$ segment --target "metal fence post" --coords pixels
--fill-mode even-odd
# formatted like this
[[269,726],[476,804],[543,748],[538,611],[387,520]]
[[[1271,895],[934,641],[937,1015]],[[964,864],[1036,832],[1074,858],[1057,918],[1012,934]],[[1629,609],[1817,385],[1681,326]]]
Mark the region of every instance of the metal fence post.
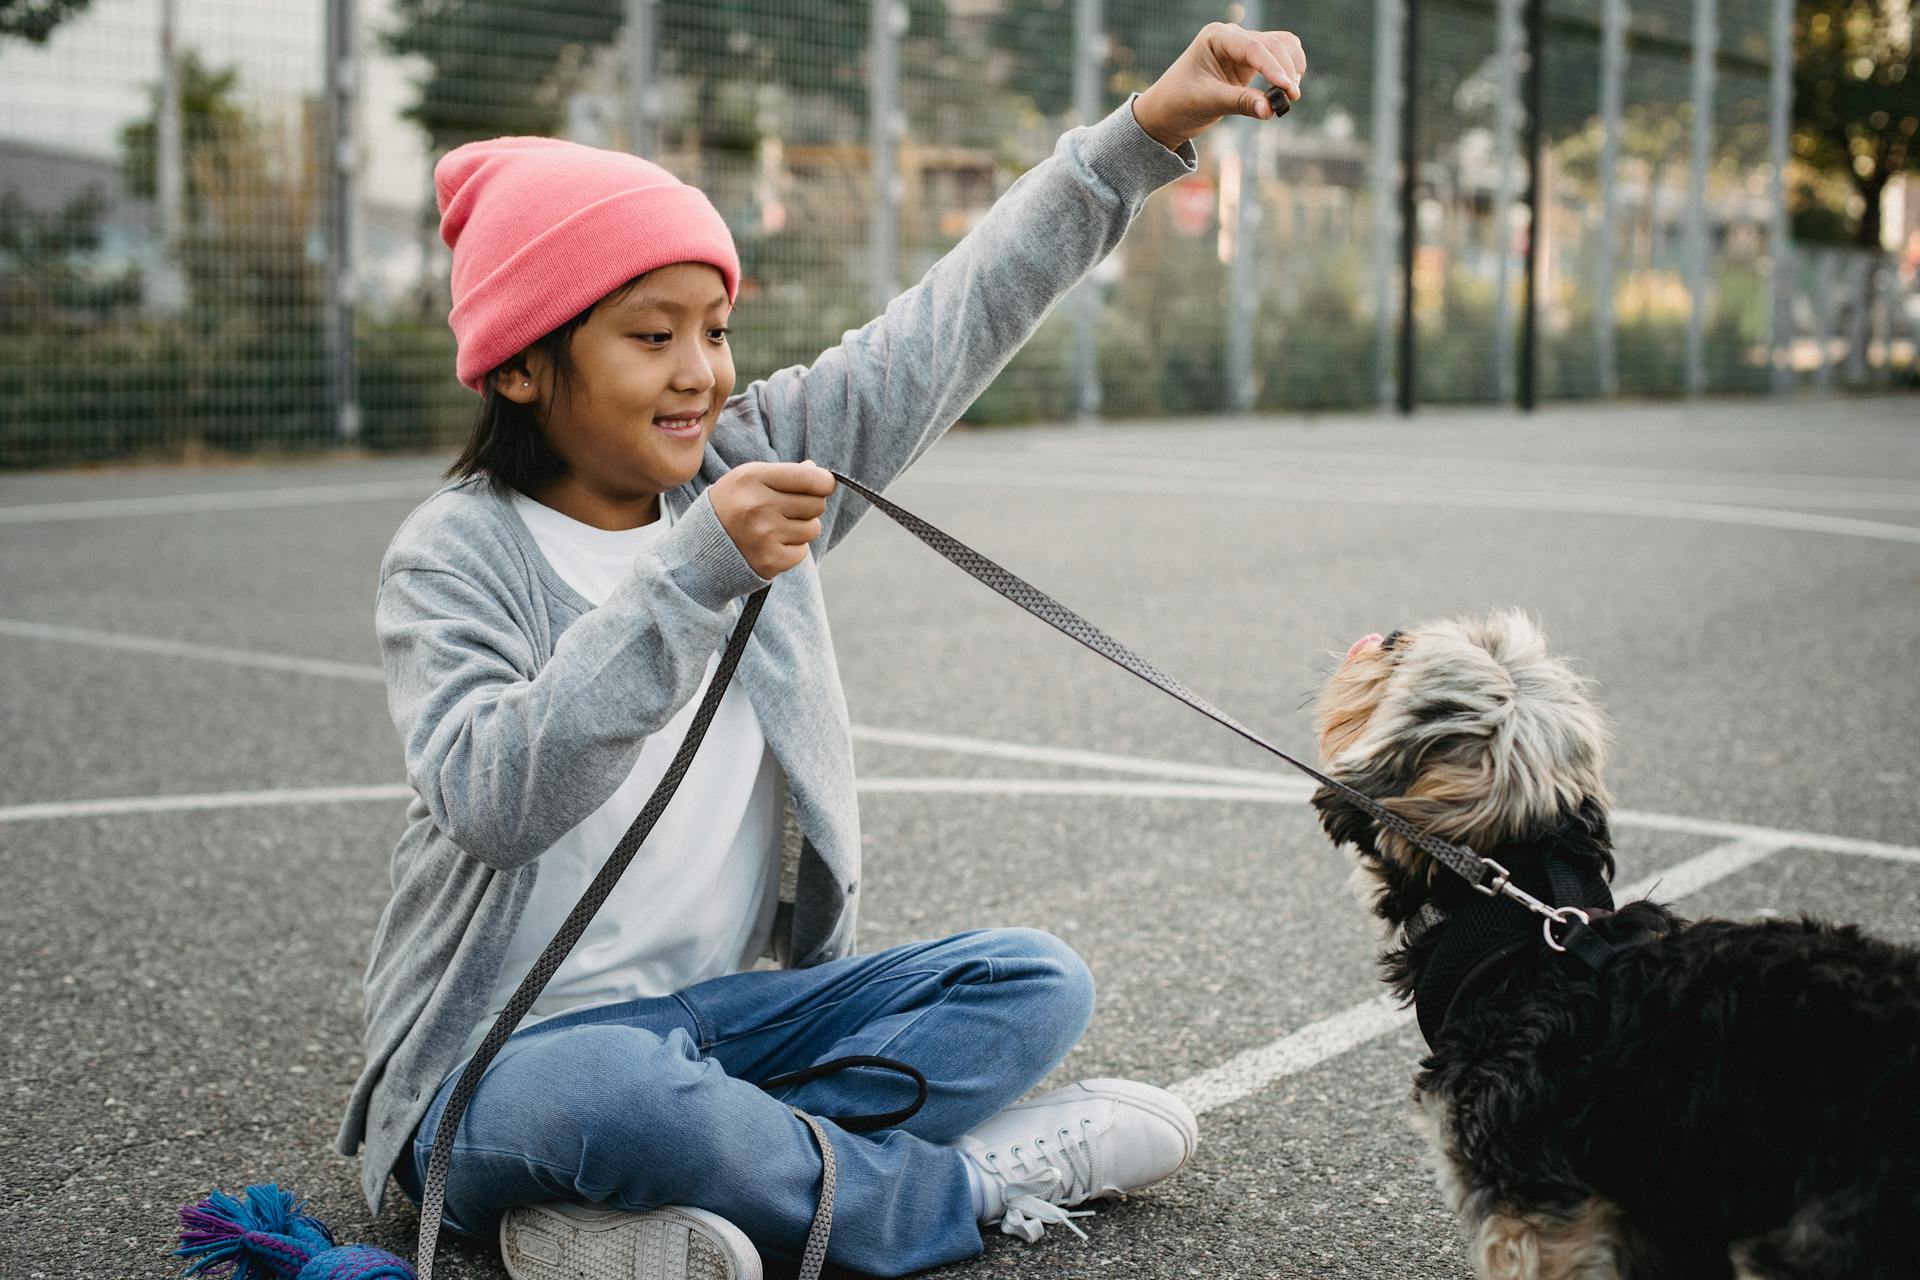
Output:
[[1376,404],[1384,408],[1393,397],[1392,366],[1394,315],[1391,265],[1394,259],[1397,205],[1394,195],[1397,129],[1396,112],[1399,66],[1400,17],[1404,0],[1375,0],[1371,148],[1369,180],[1372,220],[1369,262],[1375,322],[1373,377]]
[[1421,11],[1421,0],[1404,0],[1402,41],[1401,130],[1400,138],[1401,168],[1400,216],[1402,237],[1401,326],[1399,336],[1399,410],[1403,415],[1413,413],[1416,396],[1416,365],[1417,335],[1414,278],[1419,233],[1416,198],[1419,170],[1417,148],[1418,76]]
[[1777,393],[1787,391],[1791,384],[1792,337],[1793,251],[1787,208],[1786,178],[1792,97],[1791,24],[1795,0],[1773,0],[1771,7],[1771,61],[1769,89],[1769,150],[1772,170],[1770,188],[1772,211],[1770,290],[1771,296],[1771,328],[1769,346],[1771,389]]
[[1815,318],[1818,361],[1815,371],[1815,387],[1823,394],[1830,390],[1832,377],[1830,350],[1833,333],[1834,306],[1832,300],[1833,285],[1840,251],[1828,245],[1819,251],[1812,288],[1812,304]]
[[873,0],[871,12],[871,92],[869,124],[873,197],[869,236],[870,256],[871,309],[877,316],[899,291],[899,207],[902,195],[896,148],[905,131],[900,92],[900,46],[910,16],[901,0]]
[[1499,0],[1497,15],[1497,100],[1495,129],[1497,154],[1498,187],[1495,196],[1495,317],[1493,338],[1496,397],[1501,404],[1511,400],[1515,392],[1512,288],[1511,217],[1519,84],[1520,0]]
[[1618,389],[1613,298],[1615,267],[1615,241],[1617,207],[1616,180],[1624,90],[1628,14],[1626,0],[1606,0],[1604,10],[1600,94],[1603,135],[1598,179],[1601,190],[1602,220],[1595,253],[1593,306],[1598,387],[1602,396],[1614,396]]
[[657,81],[657,0],[625,0],[625,14],[630,150],[635,155],[651,158],[655,155],[660,102]]
[[[1232,123],[1235,152],[1232,245],[1228,274],[1227,366],[1228,405],[1234,412],[1250,412],[1256,400],[1253,373],[1253,330],[1257,321],[1256,290],[1257,255],[1253,232],[1258,220],[1256,171],[1258,163],[1255,129],[1257,121],[1240,115]],[[1260,0],[1243,0],[1242,26],[1257,31],[1263,26]]]
[[1871,339],[1870,315],[1875,302],[1878,262],[1878,247],[1858,253],[1858,270],[1851,297],[1851,326],[1848,337],[1848,353],[1846,365],[1847,382],[1852,385],[1863,385],[1869,376],[1868,349]]
[[354,0],[327,0],[325,145],[319,156],[327,171],[326,243],[325,276],[327,395],[338,442],[349,445],[359,438],[360,420],[355,384],[354,322],[355,314],[353,231],[355,149],[353,124],[358,76]]
[[[1102,307],[1101,286],[1091,274],[1080,282],[1074,302],[1075,341],[1075,409],[1078,419],[1089,424],[1097,417],[1102,401],[1098,353],[1098,330]],[[1099,119],[1102,97],[1100,80],[1105,57],[1102,0],[1076,0],[1074,38],[1074,109],[1077,125],[1091,125]]]
[[161,99],[155,132],[156,251],[142,277],[143,303],[157,314],[177,313],[188,305],[190,289],[179,258],[184,220],[184,160],[179,59],[177,55],[177,0],[162,0],[160,31]]
[[1545,0],[1527,0],[1526,42],[1528,51],[1526,84],[1527,112],[1526,144],[1528,177],[1525,200],[1528,214],[1518,392],[1519,406],[1525,412],[1531,412],[1537,404],[1538,342],[1538,269],[1544,225],[1541,197],[1544,135],[1544,100]]
[[1691,179],[1686,221],[1687,275],[1690,300],[1686,356],[1686,385],[1689,393],[1698,395],[1708,388],[1705,360],[1705,325],[1709,282],[1708,263],[1709,252],[1706,201],[1707,170],[1712,158],[1712,109],[1718,36],[1715,0],[1694,0],[1692,66],[1692,96],[1693,102]]

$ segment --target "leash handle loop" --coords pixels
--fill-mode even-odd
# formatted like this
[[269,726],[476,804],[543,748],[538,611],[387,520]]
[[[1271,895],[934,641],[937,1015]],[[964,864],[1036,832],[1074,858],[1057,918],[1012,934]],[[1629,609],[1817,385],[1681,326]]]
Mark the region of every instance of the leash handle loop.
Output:
[[821,1063],[760,1082],[758,1087],[769,1092],[781,1087],[808,1082],[847,1068],[864,1066],[893,1071],[911,1078],[917,1086],[917,1095],[912,1103],[893,1111],[866,1115],[829,1117],[842,1129],[854,1133],[868,1133],[903,1122],[917,1113],[927,1100],[929,1087],[925,1076],[910,1064],[889,1058],[867,1055],[854,1055]]

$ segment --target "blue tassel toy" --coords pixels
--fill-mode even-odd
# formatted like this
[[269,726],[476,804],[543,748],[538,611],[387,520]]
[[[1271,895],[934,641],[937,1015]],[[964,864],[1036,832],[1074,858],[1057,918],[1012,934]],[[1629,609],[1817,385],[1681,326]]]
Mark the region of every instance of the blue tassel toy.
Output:
[[270,1183],[248,1186],[243,1202],[217,1189],[199,1203],[180,1208],[181,1244],[174,1256],[202,1255],[182,1275],[220,1275],[223,1267],[232,1268],[231,1280],[418,1280],[413,1266],[394,1254],[366,1245],[338,1246],[328,1226],[303,1212],[304,1204],[293,1193]]

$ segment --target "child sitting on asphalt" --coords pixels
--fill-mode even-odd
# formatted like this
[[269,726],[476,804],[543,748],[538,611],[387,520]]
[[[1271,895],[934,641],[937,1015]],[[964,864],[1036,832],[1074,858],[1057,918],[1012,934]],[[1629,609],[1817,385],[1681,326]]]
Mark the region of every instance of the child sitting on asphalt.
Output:
[[1095,993],[1087,965],[1061,940],[1030,929],[987,929],[857,955],[861,843],[849,725],[817,567],[867,510],[826,468],[882,490],[949,429],[1070,289],[1115,247],[1152,191],[1198,168],[1192,139],[1225,115],[1273,116],[1255,74],[1297,99],[1306,59],[1293,35],[1210,23],[1165,75],[1098,123],[1070,130],[919,283],[810,366],[784,369],[736,394],[727,325],[740,280],[730,231],[704,195],[644,159],[557,140],[512,136],[457,147],[436,166],[461,381],[483,397],[475,431],[441,488],[407,517],[383,558],[375,614],[391,709],[415,793],[366,975],[367,1059],[337,1141],[345,1155],[365,1145],[363,1191],[377,1214],[390,1173],[418,1204],[438,1123],[462,1067],[669,766],[749,594],[772,586],[737,673],[676,796],[593,921],[485,1073],[457,1125],[442,1226],[500,1244],[516,1280],[572,1274],[591,1256],[626,1260],[596,1275],[749,1277],[800,1257],[822,1189],[822,1155],[804,1119],[888,1112],[909,1099],[899,1076],[863,1067],[767,1091],[756,1083],[836,1057],[883,1053],[924,1073],[929,1097],[905,1122],[858,1134],[821,1119],[837,1168],[827,1260],[870,1275],[897,1276],[979,1255],[982,1224],[1033,1239],[1083,1201],[1154,1184],[1188,1160],[1198,1135],[1192,1111],[1163,1088],[1096,1079],[1017,1102],[1061,1063],[1089,1025]]

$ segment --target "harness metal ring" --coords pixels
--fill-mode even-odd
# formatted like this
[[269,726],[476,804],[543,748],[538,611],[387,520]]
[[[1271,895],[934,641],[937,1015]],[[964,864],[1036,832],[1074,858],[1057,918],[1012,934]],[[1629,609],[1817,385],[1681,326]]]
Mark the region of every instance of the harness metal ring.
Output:
[[1542,922],[1543,935],[1549,948],[1556,952],[1564,953],[1567,948],[1554,938],[1552,928],[1555,923],[1565,923],[1569,917],[1577,917],[1581,924],[1590,926],[1591,918],[1587,912],[1577,907],[1563,906],[1554,909]]

